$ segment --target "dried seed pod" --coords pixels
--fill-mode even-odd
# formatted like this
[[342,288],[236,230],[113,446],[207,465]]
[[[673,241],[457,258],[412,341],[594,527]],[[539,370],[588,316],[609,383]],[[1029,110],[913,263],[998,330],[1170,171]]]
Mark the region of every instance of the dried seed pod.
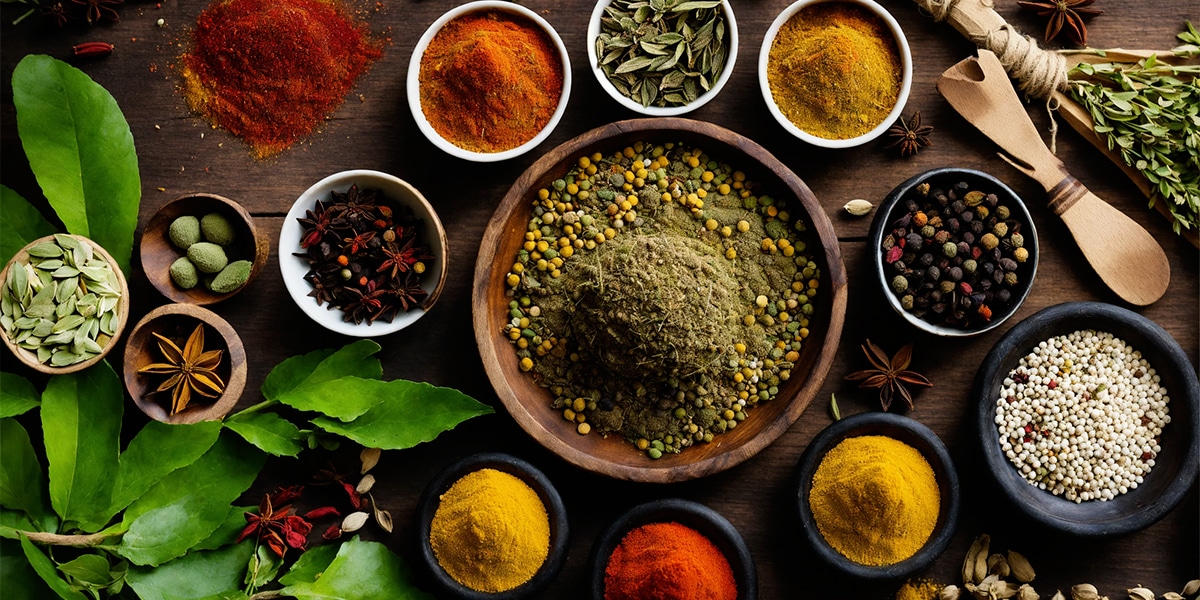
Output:
[[1066,600],[1061,590],[1057,590],[1050,600]]
[[1018,594],[1019,588],[1017,584],[1010,582],[1001,580],[994,584],[993,583],[991,594],[996,598],[1000,600],[1005,600],[1013,598]]
[[1018,552],[1010,550],[1008,554],[1007,561],[1011,571],[1012,576],[1022,583],[1028,583],[1034,580],[1036,574],[1031,564],[1028,559]]
[[947,585],[939,592],[939,600],[959,600],[961,593],[957,585]]
[[988,547],[990,544],[990,538],[987,534],[983,534],[974,540],[968,551],[963,563],[962,572],[963,582],[977,584],[983,581],[987,571],[986,559],[988,555]]
[[1196,579],[1187,582],[1182,592],[1182,595],[1187,596],[1191,596],[1197,594],[1200,590],[1200,579]]
[[1039,596],[1035,590],[1028,583],[1024,583],[1017,589],[1017,596],[1018,600],[1039,600]]
[[859,199],[854,199],[843,205],[846,212],[854,216],[862,216],[867,214],[873,209],[873,204],[867,200]]
[[1094,585],[1088,584],[1079,584],[1071,587],[1071,594],[1072,600],[1099,600],[1100,597],[1097,589]]
[[1151,590],[1140,586],[1126,590],[1131,600],[1155,600],[1156,596]]
[[374,476],[370,474],[365,474],[354,489],[360,494],[364,494],[370,491],[373,487],[376,481]]
[[360,453],[361,469],[360,474],[365,474],[373,468],[378,462],[381,455],[381,449],[377,448],[364,448]]
[[987,562],[988,573],[997,575],[1001,578],[1005,578],[1009,576],[1010,572],[1010,567],[1007,560],[1004,555],[997,553],[988,557]]
[[1166,592],[1163,596],[1164,600],[1185,600],[1184,596],[1176,592]]
[[373,515],[376,521],[383,530],[389,533],[393,532],[393,521],[390,512],[379,508],[373,496],[368,495],[370,499],[373,511]]
[[342,533],[351,533],[360,529],[365,525],[369,517],[368,513],[361,511],[356,511],[346,516],[342,523],[341,527]]

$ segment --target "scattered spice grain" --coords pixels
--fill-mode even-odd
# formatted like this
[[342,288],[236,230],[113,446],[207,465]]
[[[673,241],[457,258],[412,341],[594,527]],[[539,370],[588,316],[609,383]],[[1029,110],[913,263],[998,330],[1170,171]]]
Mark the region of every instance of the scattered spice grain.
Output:
[[853,138],[867,133],[883,122],[896,105],[902,82],[902,68],[895,38],[884,21],[865,8],[844,2],[824,2],[802,8],[781,27],[769,50],[767,65],[767,81],[773,98],[780,111],[799,129],[816,137],[835,140]]
[[604,600],[692,600],[702,598],[708,600],[737,600],[737,586],[728,560],[711,540],[692,528],[675,522],[645,524],[628,532],[609,558],[605,571]]
[[436,132],[453,145],[475,152],[494,153],[516,148],[534,138],[549,122],[558,107],[564,84],[562,60],[553,41],[536,23],[523,16],[499,10],[485,10],[464,15],[447,22],[432,39],[421,58],[419,80],[420,103],[425,117]]

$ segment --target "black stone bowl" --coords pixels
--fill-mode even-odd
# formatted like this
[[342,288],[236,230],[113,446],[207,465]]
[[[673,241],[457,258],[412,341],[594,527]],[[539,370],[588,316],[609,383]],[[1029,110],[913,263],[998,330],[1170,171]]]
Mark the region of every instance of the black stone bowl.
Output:
[[[1176,341],[1164,330],[1150,319],[1118,306],[1095,302],[1074,302],[1049,307],[1027,318],[1008,331],[990,351],[976,375],[973,393],[977,409],[975,421],[987,472],[992,476],[1003,494],[1023,513],[1038,524],[1081,537],[1103,537],[1135,532],[1150,526],[1176,507],[1196,480],[1200,467],[1200,440],[1197,425],[1200,420],[1200,390],[1195,369]],[[1106,331],[1122,339],[1142,354],[1159,375],[1171,398],[1168,407],[1171,420],[1162,433],[1156,464],[1138,487],[1111,500],[1076,503],[1030,484],[1007,458],[1001,448],[995,422],[995,407],[1003,380],[1019,361],[1041,341],[1082,329]]]
[[[908,323],[918,329],[938,336],[951,337],[963,337],[977,335],[994,329],[1014,314],[1027,297],[1037,270],[1039,252],[1036,228],[1023,200],[1003,182],[993,176],[983,172],[969,169],[947,167],[930,170],[917,175],[900,184],[887,195],[877,209],[869,233],[869,249],[872,253],[873,268],[877,284],[888,305]],[[893,229],[892,224],[906,213],[902,201],[916,194],[915,188],[922,183],[929,183],[933,189],[946,189],[958,182],[967,182],[971,189],[997,194],[1001,204],[1009,207],[1011,215],[1007,222],[1017,222],[1025,239],[1024,247],[1029,251],[1029,258],[1017,269],[1020,279],[1007,306],[993,309],[991,320],[984,326],[966,329],[934,323],[904,309],[899,297],[891,291],[891,280],[894,274],[883,261],[882,240]]]
[[[453,597],[471,600],[513,600],[532,597],[543,591],[558,575],[566,561],[569,536],[567,513],[560,496],[554,486],[544,474],[530,463],[504,453],[481,453],[466,457],[452,464],[430,482],[422,494],[418,506],[417,540],[421,559],[440,591]],[[472,472],[489,467],[516,476],[532,488],[545,506],[549,519],[550,535],[548,556],[540,568],[529,581],[508,591],[496,593],[481,592],[464,586],[451,577],[438,563],[429,541],[432,521],[440,501],[440,496],[462,477]]]
[[640,526],[653,523],[674,522],[687,526],[704,535],[720,550],[727,560],[733,573],[738,593],[737,600],[758,600],[756,568],[748,547],[735,527],[721,515],[705,505],[692,501],[680,499],[662,499],[641,504],[629,510],[612,523],[600,536],[594,544],[590,560],[591,569],[590,580],[591,599],[604,600],[605,571],[611,555],[627,533]]
[[[948,546],[955,529],[960,508],[960,493],[959,480],[948,451],[940,439],[926,426],[910,418],[889,413],[867,412],[842,419],[827,427],[815,437],[802,455],[797,470],[798,477],[796,499],[800,521],[803,531],[816,555],[829,566],[853,578],[877,580],[896,580],[904,578],[932,563]],[[888,566],[869,566],[854,562],[837,551],[827,542],[817,528],[809,503],[809,495],[814,474],[827,452],[847,438],[868,435],[883,435],[900,441],[919,451],[932,468],[940,493],[940,509],[936,524],[924,546],[908,559]]]

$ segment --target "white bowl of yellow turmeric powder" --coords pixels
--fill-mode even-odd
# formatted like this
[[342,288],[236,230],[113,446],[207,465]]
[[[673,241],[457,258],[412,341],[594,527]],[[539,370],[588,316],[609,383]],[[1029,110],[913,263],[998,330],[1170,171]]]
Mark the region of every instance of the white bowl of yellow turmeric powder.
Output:
[[758,65],[760,86],[769,111],[788,132],[805,142],[826,148],[846,148],[858,146],[879,137],[898,119],[906,103],[912,82],[912,61],[909,46],[899,24],[884,8],[870,0],[799,0],[788,7],[777,17],[765,34]]

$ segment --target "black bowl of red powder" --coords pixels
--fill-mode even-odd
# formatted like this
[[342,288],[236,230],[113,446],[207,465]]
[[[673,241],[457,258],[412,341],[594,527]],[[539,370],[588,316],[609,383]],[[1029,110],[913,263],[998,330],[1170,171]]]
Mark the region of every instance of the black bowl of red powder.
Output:
[[[699,596],[709,600],[756,600],[758,596],[756,568],[749,550],[736,528],[720,514],[700,503],[681,499],[664,499],[638,505],[617,519],[603,532],[594,545],[591,558],[590,590],[593,600],[630,600],[640,597],[651,597],[674,600],[691,600]],[[728,574],[721,562],[727,563]]]

